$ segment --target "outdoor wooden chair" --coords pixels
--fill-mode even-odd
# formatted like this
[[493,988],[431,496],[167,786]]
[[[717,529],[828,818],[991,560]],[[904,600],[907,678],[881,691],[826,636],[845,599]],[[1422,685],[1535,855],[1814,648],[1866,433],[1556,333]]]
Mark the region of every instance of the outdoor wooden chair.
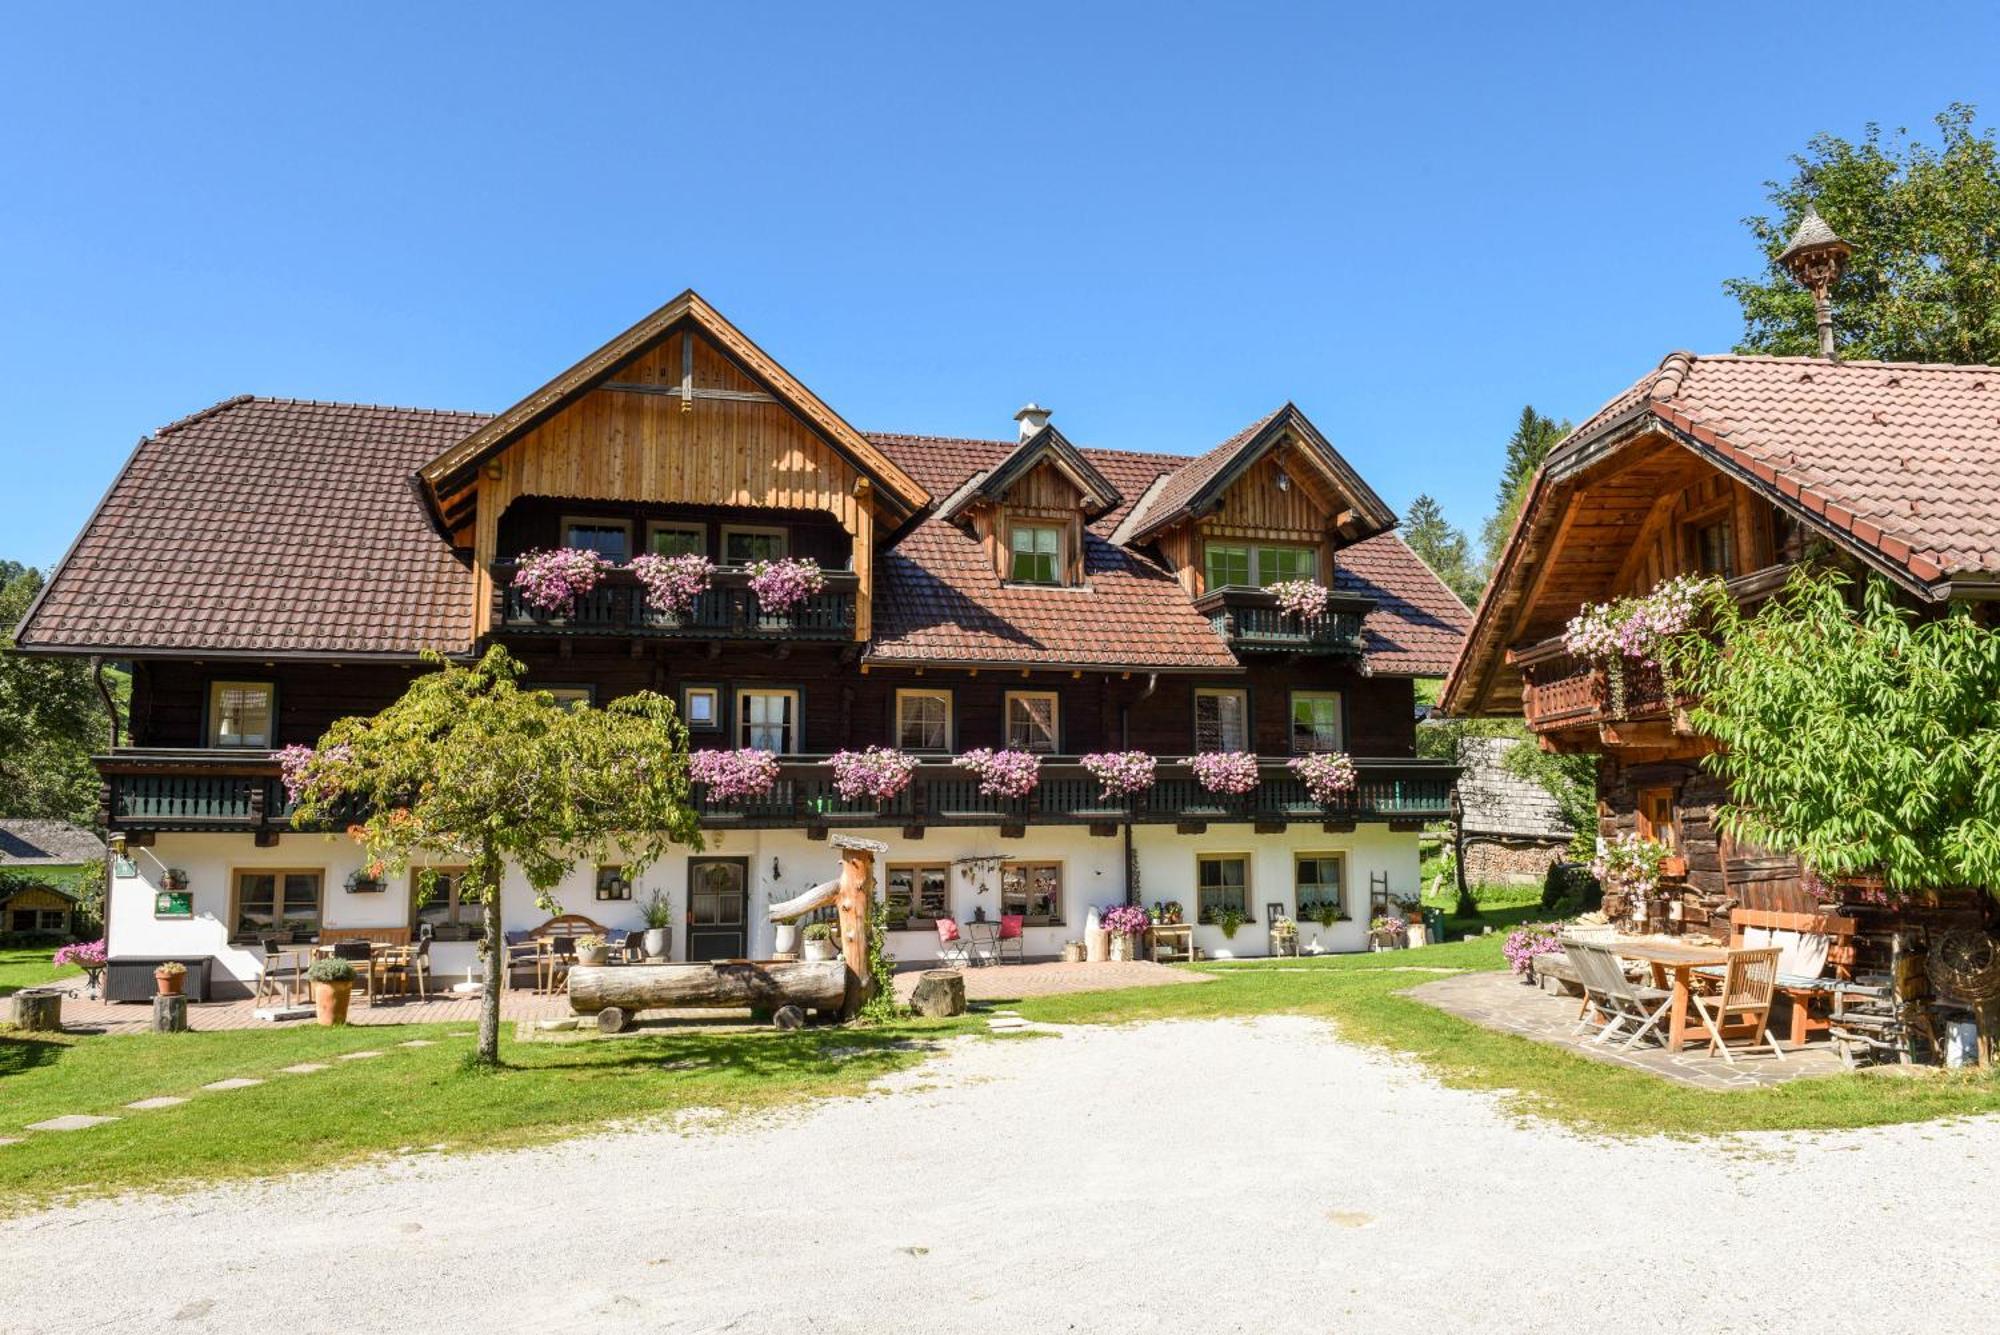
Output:
[[1593,1042],[1602,1045],[1629,1027],[1630,1031],[1621,1047],[1629,1050],[1658,1029],[1672,1005],[1672,992],[1634,984],[1625,975],[1623,966],[1613,951],[1602,944],[1565,939],[1563,948],[1584,990],[1584,1001],[1573,1033],[1580,1033],[1593,1025],[1593,1010],[1600,1019]]
[[1720,990],[1713,998],[1694,993],[1691,1000],[1710,1037],[1710,1053],[1720,1053],[1728,1064],[1735,1064],[1730,1051],[1730,1038],[1740,1039],[1745,1047],[1768,1046],[1781,1062],[1786,1057],[1771,1035],[1767,1024],[1778,979],[1779,947],[1731,951]]
[[276,935],[260,937],[263,956],[256,986],[256,999],[260,1001],[267,999],[277,1000],[281,985],[286,1006],[294,1005],[303,992],[306,979],[303,952],[287,949]]
[[553,994],[566,984],[569,969],[575,962],[575,937],[565,934],[555,934],[542,939],[543,950],[538,963],[538,990]]
[[420,999],[428,999],[430,937],[423,937],[416,946],[398,949],[385,956],[382,966],[385,984],[393,982],[400,994],[407,995],[413,981]]
[[361,983],[366,1004],[372,1007],[376,1001],[376,972],[373,966],[374,944],[364,938],[335,941],[331,947],[331,957],[348,961],[356,966],[357,981]]

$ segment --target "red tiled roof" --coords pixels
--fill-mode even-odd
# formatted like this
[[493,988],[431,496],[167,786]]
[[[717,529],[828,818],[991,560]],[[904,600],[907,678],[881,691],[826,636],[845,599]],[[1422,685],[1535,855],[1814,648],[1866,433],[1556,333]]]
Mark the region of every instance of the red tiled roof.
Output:
[[469,650],[471,572],[433,527],[411,479],[415,469],[486,420],[471,414],[242,396],[177,421],[142,440],[22,626],[21,646],[76,651],[177,651],[413,655],[427,647],[460,654]]
[[1645,409],[1690,443],[1828,524],[1859,550],[1930,585],[1951,577],[2000,575],[2000,367],[1675,353],[1596,414],[1557,448],[1552,461],[1584,447],[1591,438],[1626,415]]
[[[21,647],[72,652],[411,656],[426,648],[468,653],[471,571],[430,521],[413,479],[416,470],[487,421],[482,415],[244,396],[180,420],[142,441],[20,629]],[[1080,452],[1121,493],[1121,504],[1088,525],[1085,559],[1089,590],[1003,587],[975,539],[935,517],[919,524],[881,559],[871,656],[882,661],[975,661],[1227,670],[1237,662],[1169,572],[1108,540],[1140,496],[1195,463],[1186,456],[1092,449]],[[1337,584],[1379,601],[1364,624],[1369,668],[1394,674],[1443,672],[1464,632],[1464,611],[1393,533],[1341,550]],[[1016,442],[878,434],[868,439],[933,495],[943,497],[1017,448]]]

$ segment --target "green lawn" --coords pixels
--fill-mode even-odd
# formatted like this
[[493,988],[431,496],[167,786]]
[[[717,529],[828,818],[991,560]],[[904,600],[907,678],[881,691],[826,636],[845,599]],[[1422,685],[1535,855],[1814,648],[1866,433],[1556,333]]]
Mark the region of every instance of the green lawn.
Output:
[[[984,1028],[975,1021],[909,1021],[881,1027],[798,1032],[644,1034],[614,1041],[502,1043],[503,1070],[484,1072],[467,1064],[469,1026],[404,1026],[58,1038],[0,1030],[0,1137],[16,1136],[26,1124],[64,1113],[118,1114],[120,1121],[73,1133],[29,1133],[21,1143],[0,1147],[0,1214],[64,1196],[315,1168],[387,1152],[500,1147],[532,1143],[618,1119],[651,1117],[697,1106],[744,1112],[810,1098],[856,1094],[877,1076],[923,1059],[925,1051],[906,1042]],[[188,1096],[191,1102],[161,1111],[126,1111],[124,1103],[159,1095]],[[267,1079],[264,1086],[201,1093],[203,1083],[237,1075]],[[333,1059],[333,1069],[306,1075],[280,1075],[279,1067]],[[343,1063],[335,1055],[368,1048],[384,1050],[382,1057]],[[406,1049],[394,1045],[413,1037],[439,1040],[435,1047]]]
[[1694,1135],[1754,1130],[1842,1128],[2000,1111],[2000,1077],[1928,1070],[1909,1076],[1880,1071],[1802,1080],[1773,1088],[1724,1095],[1673,1085],[1650,1075],[1597,1062],[1547,1045],[1487,1030],[1399,994],[1427,980],[1406,967],[1502,968],[1498,934],[1415,951],[1265,962],[1214,963],[1191,966],[1217,975],[1217,981],[1201,987],[1135,989],[1023,1000],[1017,1007],[1028,1018],[1055,1023],[1116,1023],[1140,1020],[1199,1019],[1293,1013],[1327,1018],[1343,1037],[1415,1056],[1449,1086],[1508,1091],[1512,1107],[1597,1133]]
[[0,948],[0,997],[8,996],[22,989],[62,977],[80,976],[82,971],[73,966],[57,969],[51,964],[54,947]]

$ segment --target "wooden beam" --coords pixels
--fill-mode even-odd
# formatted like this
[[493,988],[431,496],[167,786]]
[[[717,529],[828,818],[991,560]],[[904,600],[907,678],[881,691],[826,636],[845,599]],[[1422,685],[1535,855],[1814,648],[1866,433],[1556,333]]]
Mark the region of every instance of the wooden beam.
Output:
[[608,382],[600,387],[608,391],[650,395],[669,398],[773,404],[777,403],[776,397],[764,391],[714,388],[689,388],[683,385],[664,386],[626,382]]

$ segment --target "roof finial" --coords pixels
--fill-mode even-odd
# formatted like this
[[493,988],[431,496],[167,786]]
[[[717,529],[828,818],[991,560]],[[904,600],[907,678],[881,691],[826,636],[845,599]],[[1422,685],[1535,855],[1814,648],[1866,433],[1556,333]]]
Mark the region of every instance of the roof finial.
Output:
[[1808,201],[1804,215],[1790,242],[1777,259],[1800,284],[1813,292],[1820,356],[1831,361],[1836,357],[1830,290],[1844,268],[1852,249],[1819,215],[1814,204]]

